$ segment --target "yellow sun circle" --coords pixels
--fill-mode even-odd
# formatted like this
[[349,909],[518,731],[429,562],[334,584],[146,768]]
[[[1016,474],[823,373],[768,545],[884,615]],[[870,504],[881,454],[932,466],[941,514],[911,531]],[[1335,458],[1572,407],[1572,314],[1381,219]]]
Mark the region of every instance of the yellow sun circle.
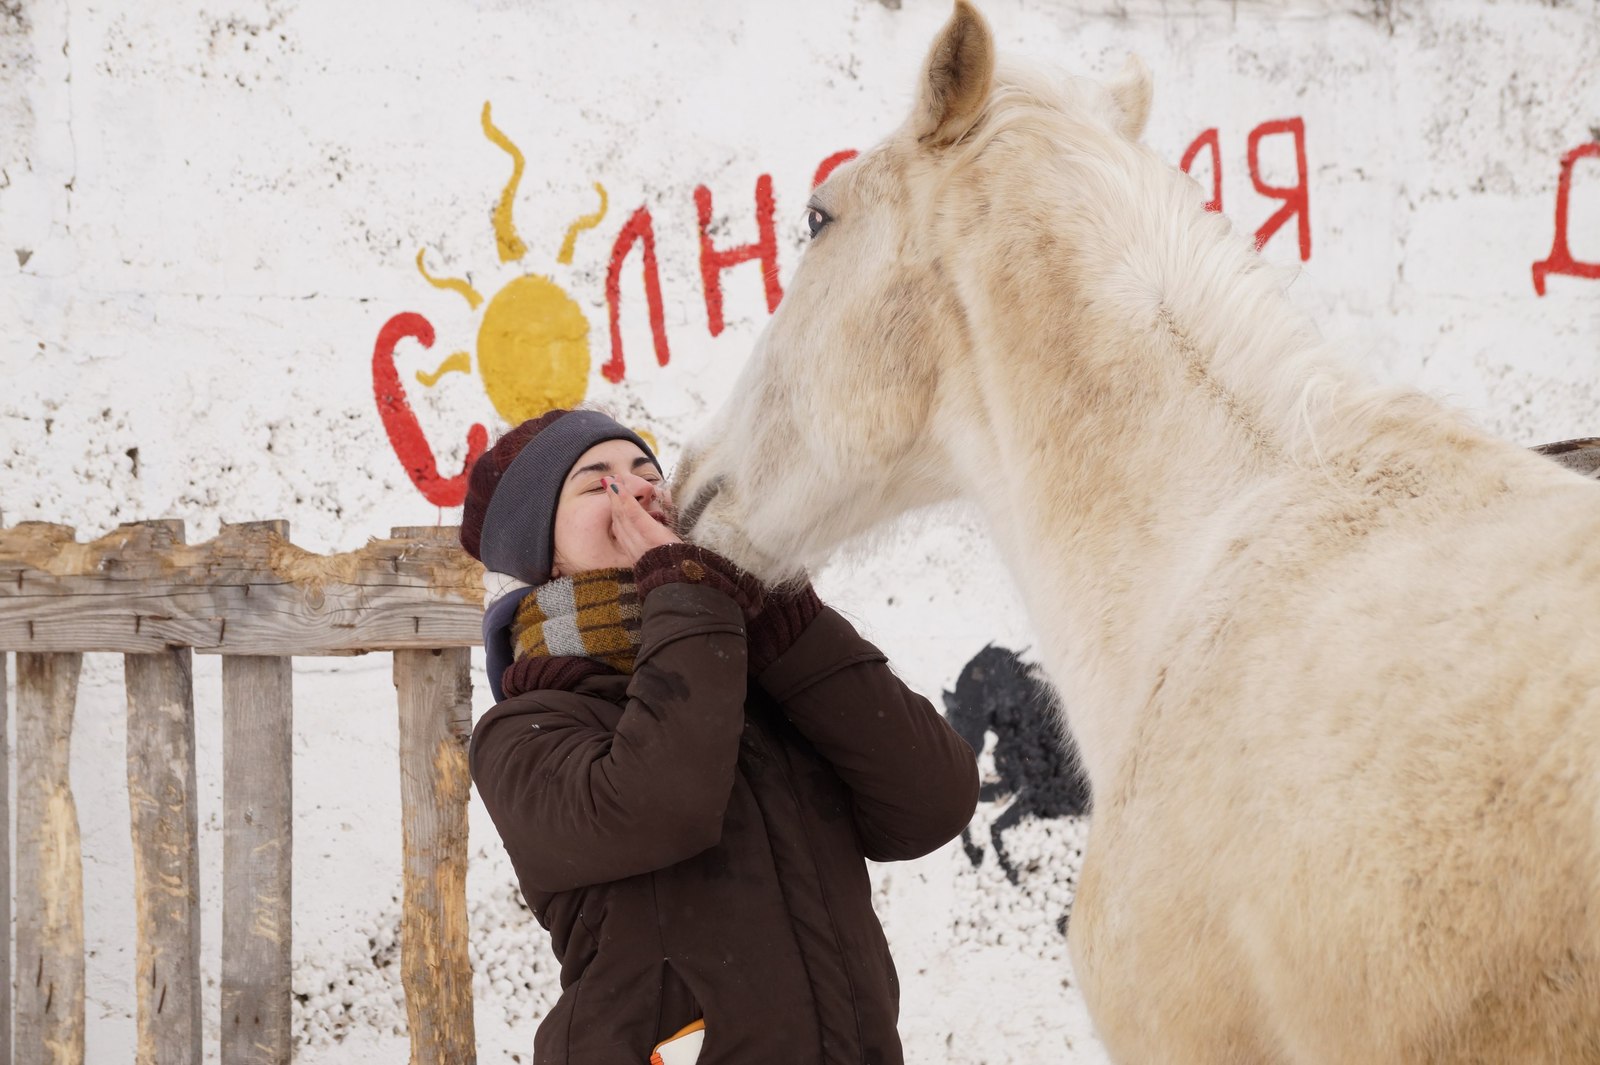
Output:
[[549,278],[531,274],[513,279],[488,302],[477,337],[478,368],[488,397],[500,416],[513,426],[552,409],[574,407],[584,400],[590,365],[587,320],[575,302]]

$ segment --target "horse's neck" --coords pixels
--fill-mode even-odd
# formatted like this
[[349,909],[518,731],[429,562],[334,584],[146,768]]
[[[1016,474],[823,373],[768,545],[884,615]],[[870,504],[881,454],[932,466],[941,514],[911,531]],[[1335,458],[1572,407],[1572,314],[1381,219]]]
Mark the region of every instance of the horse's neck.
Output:
[[[1316,433],[1316,414],[1303,408],[1317,377],[1330,375],[1344,395],[1356,382],[1320,357],[1308,324],[1269,283],[1249,249],[1220,234],[1220,219],[1163,219],[1156,213],[1117,232],[1122,253],[1101,269],[1063,268],[1044,254],[1031,270],[989,269],[966,290],[982,294],[969,309],[979,353],[963,419],[966,491],[982,502],[1039,631],[1045,665],[1062,689],[1071,726],[1093,780],[1106,776],[1128,752],[1136,716],[1160,681],[1163,651],[1190,595],[1207,575],[1206,555],[1247,523],[1249,510],[1305,487],[1293,475],[1306,430]],[[1117,246],[1107,234],[1064,233],[1073,246]]]

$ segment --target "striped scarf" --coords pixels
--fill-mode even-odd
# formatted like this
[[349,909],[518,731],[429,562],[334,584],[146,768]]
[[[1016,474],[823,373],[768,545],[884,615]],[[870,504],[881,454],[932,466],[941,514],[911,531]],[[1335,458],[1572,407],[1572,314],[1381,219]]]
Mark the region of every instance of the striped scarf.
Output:
[[548,581],[523,598],[517,608],[512,627],[512,644],[516,660],[531,658],[581,657],[592,659],[625,674],[631,674],[640,640],[640,601],[630,568],[596,570]]

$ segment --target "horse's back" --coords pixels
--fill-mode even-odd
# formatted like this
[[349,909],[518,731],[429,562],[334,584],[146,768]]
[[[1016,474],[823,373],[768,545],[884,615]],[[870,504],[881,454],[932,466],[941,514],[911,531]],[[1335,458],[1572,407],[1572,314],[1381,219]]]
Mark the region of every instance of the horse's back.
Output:
[[[1164,681],[1141,714],[1138,747],[1116,780],[1096,790],[1095,873],[1109,888],[1089,904],[1118,916],[1088,915],[1078,948],[1094,950],[1109,992],[1124,950],[1148,989],[1172,982],[1171,998],[1224,1032],[1238,1028],[1272,1049],[1263,1061],[1600,1061],[1600,534],[1600,489],[1531,455],[1531,466],[1514,457],[1461,490],[1460,506],[1436,497],[1454,486],[1421,483],[1413,496],[1376,509],[1330,497],[1283,508],[1281,536],[1261,535],[1222,569],[1212,603],[1229,602],[1233,613],[1204,609],[1172,649]],[[1175,926],[1198,930],[1200,941],[1181,953],[1143,939]],[[1096,998],[1114,1014],[1121,991]]]

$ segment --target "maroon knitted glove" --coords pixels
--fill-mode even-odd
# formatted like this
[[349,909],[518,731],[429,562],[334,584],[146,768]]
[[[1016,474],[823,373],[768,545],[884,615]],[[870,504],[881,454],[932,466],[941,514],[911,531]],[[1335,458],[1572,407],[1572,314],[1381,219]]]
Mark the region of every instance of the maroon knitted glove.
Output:
[[807,582],[798,589],[784,592],[767,589],[763,606],[747,622],[748,655],[752,673],[762,673],[789,649],[822,610],[823,605],[811,584]]
[[634,567],[634,579],[641,602],[657,587],[674,582],[702,584],[715,588],[737,601],[747,620],[761,607],[764,596],[761,584],[723,557],[698,545],[679,542],[652,548],[639,557]]
[[769,589],[726,558],[698,545],[677,542],[652,549],[640,557],[633,570],[641,602],[653,589],[670,582],[701,583],[718,589],[737,601],[746,619],[750,671],[760,674],[788,650],[823,607],[809,581],[797,590],[780,593]]

